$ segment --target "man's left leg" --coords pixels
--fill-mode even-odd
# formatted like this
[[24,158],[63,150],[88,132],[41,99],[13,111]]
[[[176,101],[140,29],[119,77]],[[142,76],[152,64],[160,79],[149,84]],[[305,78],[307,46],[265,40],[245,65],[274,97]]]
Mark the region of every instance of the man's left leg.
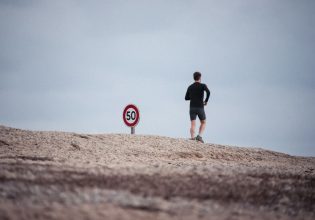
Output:
[[191,139],[194,139],[195,137],[195,128],[196,120],[191,120],[191,128],[190,129]]

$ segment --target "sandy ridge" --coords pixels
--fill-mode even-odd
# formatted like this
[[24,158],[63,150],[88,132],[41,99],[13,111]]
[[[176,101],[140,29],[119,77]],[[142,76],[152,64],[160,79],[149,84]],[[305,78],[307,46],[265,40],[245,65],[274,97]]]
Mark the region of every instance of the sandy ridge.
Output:
[[[20,219],[24,216],[14,214],[17,209],[32,217],[37,216],[38,219],[66,219],[76,211],[78,220],[86,216],[91,219],[101,219],[108,214],[108,218],[128,219],[132,216],[141,219],[149,218],[153,219],[200,219],[214,216],[218,219],[234,218],[239,219],[263,218],[302,219],[314,219],[315,201],[315,157],[297,157],[258,148],[249,148],[197,143],[189,140],[147,135],[109,134],[79,134],[70,132],[30,131],[0,126],[0,216],[12,219]],[[115,210],[105,213],[101,210]],[[55,216],[57,210],[61,210],[59,215]],[[96,211],[90,213],[88,209]]]

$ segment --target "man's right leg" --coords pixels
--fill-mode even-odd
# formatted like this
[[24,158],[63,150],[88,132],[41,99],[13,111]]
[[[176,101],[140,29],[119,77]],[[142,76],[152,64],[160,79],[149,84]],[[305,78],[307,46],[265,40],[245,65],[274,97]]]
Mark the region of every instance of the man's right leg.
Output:
[[191,120],[191,126],[190,130],[191,138],[194,139],[195,137],[195,130],[196,120]]
[[203,133],[205,129],[206,125],[206,120],[200,120],[200,124],[201,122],[199,129],[199,134],[197,135],[202,136]]
[[204,143],[203,138],[202,140],[202,135],[205,129],[206,125],[206,117],[204,109],[200,109],[198,113],[198,116],[200,120],[200,124],[198,136],[195,138],[199,141],[203,143]]

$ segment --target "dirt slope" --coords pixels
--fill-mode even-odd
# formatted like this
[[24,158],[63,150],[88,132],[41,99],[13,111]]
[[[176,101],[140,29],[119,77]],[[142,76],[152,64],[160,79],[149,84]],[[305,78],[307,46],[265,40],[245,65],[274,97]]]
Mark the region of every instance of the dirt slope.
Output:
[[315,219],[315,157],[297,157],[261,149],[234,147],[210,144],[203,144],[188,140],[154,136],[115,134],[101,134],[97,135],[57,132],[29,131],[0,126],[0,219],[146,219],[303,219]]

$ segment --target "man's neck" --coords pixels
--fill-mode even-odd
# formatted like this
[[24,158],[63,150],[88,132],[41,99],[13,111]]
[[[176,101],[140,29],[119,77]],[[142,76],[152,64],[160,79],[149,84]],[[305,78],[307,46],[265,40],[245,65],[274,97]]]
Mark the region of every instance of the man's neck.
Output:
[[202,81],[200,80],[196,80],[195,83],[200,83]]

